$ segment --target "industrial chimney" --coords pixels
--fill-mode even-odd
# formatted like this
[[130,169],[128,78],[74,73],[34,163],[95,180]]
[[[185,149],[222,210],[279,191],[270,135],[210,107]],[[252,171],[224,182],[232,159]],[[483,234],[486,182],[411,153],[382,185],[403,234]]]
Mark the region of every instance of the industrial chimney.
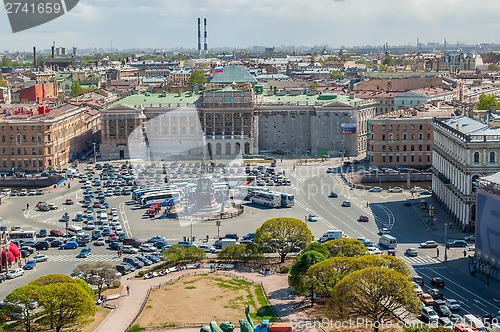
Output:
[[56,46],[52,45],[51,50],[51,58],[54,59],[55,57],[55,47]]
[[36,48],[34,45],[33,50],[33,58],[34,56],[33,65],[35,69],[37,66],[36,52]]
[[201,18],[198,18],[198,53],[201,54]]
[[204,51],[206,54],[208,50],[207,37],[207,21],[205,17],[204,20]]

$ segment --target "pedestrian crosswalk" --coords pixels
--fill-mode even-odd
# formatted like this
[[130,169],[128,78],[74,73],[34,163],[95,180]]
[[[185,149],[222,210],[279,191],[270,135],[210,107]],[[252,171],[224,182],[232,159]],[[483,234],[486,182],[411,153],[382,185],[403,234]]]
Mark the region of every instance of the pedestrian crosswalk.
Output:
[[401,257],[407,264],[412,265],[423,265],[436,264],[441,262],[435,257],[428,255],[424,255],[426,256],[421,256],[413,257],[405,256]]
[[48,255],[48,262],[77,262],[81,263],[98,262],[103,262],[118,263],[122,261],[124,257],[131,256],[135,255],[124,255],[120,257],[116,254],[91,254],[85,258],[77,258],[78,252],[74,252],[74,254],[70,254]]

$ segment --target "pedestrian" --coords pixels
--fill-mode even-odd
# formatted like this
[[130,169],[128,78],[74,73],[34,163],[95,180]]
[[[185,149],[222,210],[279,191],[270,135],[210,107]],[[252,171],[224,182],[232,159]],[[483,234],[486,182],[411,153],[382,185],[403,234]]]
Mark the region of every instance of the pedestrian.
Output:
[[29,202],[26,206],[26,210],[30,209],[29,208]]
[[126,291],[127,291],[127,295],[130,295],[130,288],[127,284]]
[[369,202],[367,200],[366,205],[367,209],[369,206]]
[[467,256],[467,252],[464,248],[463,254],[465,258]]
[[437,252],[436,250],[437,254],[437,256],[435,257],[439,257],[439,248],[437,248]]

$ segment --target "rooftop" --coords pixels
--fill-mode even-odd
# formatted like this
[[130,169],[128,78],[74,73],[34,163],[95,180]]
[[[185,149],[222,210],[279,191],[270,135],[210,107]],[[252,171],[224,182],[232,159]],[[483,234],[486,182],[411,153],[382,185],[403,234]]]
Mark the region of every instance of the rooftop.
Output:
[[286,94],[288,95],[269,95],[271,96],[260,95],[258,101],[259,105],[281,105],[285,104],[296,105],[321,105],[326,106],[332,104],[338,103],[345,104],[352,106],[358,106],[366,104],[371,103],[371,101],[363,99],[357,98],[352,99],[347,96],[343,95],[335,94],[302,94],[292,95]]
[[140,107],[141,104],[144,107],[157,107],[161,106],[166,107],[175,107],[179,106],[192,105],[201,96],[188,92],[180,94],[180,98],[177,93],[167,93],[166,95],[157,93],[148,93],[131,95],[124,98],[113,103],[112,105],[123,105],[131,107]]
[[227,84],[234,83],[257,83],[257,81],[243,66],[235,65],[224,66],[223,72],[217,73],[215,75],[210,81],[210,83],[223,83]]
[[371,71],[373,72],[368,72],[364,73],[364,76],[371,78],[392,79],[403,79],[408,78],[427,77],[431,77],[440,76],[440,73],[436,72],[381,72]]
[[423,110],[413,108],[411,109],[395,110],[387,113],[376,116],[370,121],[385,119],[399,120],[404,121],[410,118],[418,119],[417,118],[423,119],[430,118],[448,118],[452,116],[449,109],[443,109],[435,108]]

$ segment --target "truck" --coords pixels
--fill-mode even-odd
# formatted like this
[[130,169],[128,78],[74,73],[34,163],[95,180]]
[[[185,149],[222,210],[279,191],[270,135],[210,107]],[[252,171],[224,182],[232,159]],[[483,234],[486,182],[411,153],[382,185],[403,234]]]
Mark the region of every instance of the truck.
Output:
[[236,243],[236,239],[229,238],[225,238],[220,240],[222,245],[222,248],[220,249],[223,249],[231,245],[235,245]]
[[394,237],[388,234],[383,234],[385,235],[380,236],[379,240],[379,244],[384,247],[388,249],[395,249],[397,246],[397,239]]
[[326,232],[320,237],[319,242],[322,243],[331,240],[341,238],[343,238],[345,235],[343,230],[329,230]]

